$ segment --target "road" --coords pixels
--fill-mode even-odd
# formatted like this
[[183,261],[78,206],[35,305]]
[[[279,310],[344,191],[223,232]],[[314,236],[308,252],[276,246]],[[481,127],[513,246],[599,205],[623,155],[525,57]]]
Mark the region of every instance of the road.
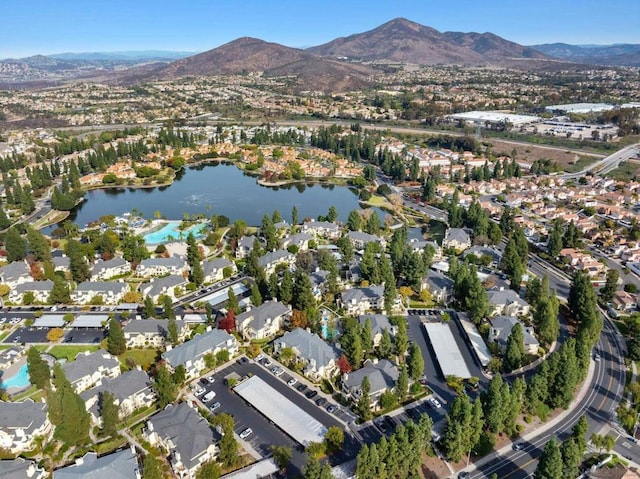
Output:
[[578,172],[572,173],[566,173],[558,176],[567,179],[577,179],[589,172],[593,172],[602,175],[607,173],[618,167],[620,163],[638,155],[639,151],[640,143],[636,143],[623,148],[603,159]]

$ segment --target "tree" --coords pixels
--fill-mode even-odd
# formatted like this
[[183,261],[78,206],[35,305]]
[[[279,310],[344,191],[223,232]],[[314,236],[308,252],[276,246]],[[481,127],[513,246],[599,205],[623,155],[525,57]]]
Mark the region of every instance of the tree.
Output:
[[49,243],[44,235],[34,228],[30,226],[27,229],[27,237],[29,252],[38,261],[42,262],[51,260],[51,249]]
[[331,205],[329,208],[328,213],[325,219],[329,222],[335,222],[338,218],[338,212],[335,206]]
[[360,390],[361,392],[360,397],[355,408],[363,421],[367,421],[371,419],[372,415],[371,409],[370,392],[370,384],[369,380],[366,375],[362,380]]
[[563,463],[561,453],[557,442],[555,438],[551,438],[545,445],[534,474],[534,479],[559,479],[563,477]]
[[503,365],[506,371],[510,372],[521,367],[525,353],[524,337],[521,324],[518,321],[512,328],[507,341],[505,355],[503,359]]
[[46,336],[48,341],[52,342],[56,342],[60,340],[64,335],[64,330],[61,328],[53,328],[48,331]]
[[53,370],[53,381],[55,388],[48,393],[47,397],[47,401],[49,408],[49,417],[52,423],[55,427],[55,437],[69,446],[83,444],[88,441],[89,437],[90,419],[83,400],[75,391],[65,375],[62,367],[59,363],[55,363]]
[[158,398],[158,404],[161,409],[174,402],[177,396],[178,390],[171,374],[165,365],[163,364],[156,369],[156,374],[153,383],[154,389]]
[[143,466],[142,479],[164,479],[165,475],[162,469],[162,463],[152,454],[145,454],[143,461]]
[[286,269],[283,274],[279,289],[279,296],[281,301],[285,304],[290,304],[293,297],[293,277],[288,269]]
[[48,389],[50,384],[50,369],[48,363],[42,359],[41,354],[33,345],[27,352],[27,365],[30,382],[39,389]]
[[190,268],[189,277],[190,281],[196,284],[196,286],[200,286],[204,280],[204,273],[201,262],[200,253],[194,235],[190,232],[187,238],[187,262]]
[[226,306],[226,307],[228,311],[232,311],[234,314],[238,314],[240,312],[240,308],[238,299],[235,293],[232,288],[228,288],[228,300]]
[[311,311],[315,306],[315,298],[313,292],[313,287],[310,279],[307,273],[301,269],[297,269],[294,275],[293,293],[292,304],[293,308],[303,311],[309,316]]
[[114,317],[109,322],[109,329],[107,339],[107,348],[108,352],[116,356],[121,354],[126,351],[126,341],[122,327],[118,319]]
[[271,450],[275,462],[281,471],[285,471],[291,460],[293,453],[291,448],[287,446],[278,446],[272,445]]
[[9,263],[21,260],[26,257],[26,249],[27,245],[25,240],[21,236],[17,228],[15,227],[10,227],[6,233],[4,241],[5,247],[7,254],[7,260]]
[[505,406],[505,399],[503,393],[503,380],[501,374],[496,374],[490,381],[486,392],[481,395],[486,426],[487,430],[493,433],[497,433],[502,430],[506,416],[507,410]]
[[178,328],[177,323],[175,317],[168,319],[167,330],[167,338],[173,347],[178,344]]
[[236,326],[235,321],[235,315],[233,309],[229,309],[226,316],[224,318],[220,319],[218,325],[218,329],[223,329],[229,333],[234,330]]
[[391,337],[389,331],[387,329],[383,330],[381,339],[378,345],[377,352],[378,356],[382,359],[389,358],[391,354],[392,350],[392,344]]
[[221,476],[222,472],[219,464],[213,460],[211,460],[202,464],[198,470],[196,474],[196,479],[217,479]]
[[251,288],[251,302],[253,306],[259,306],[261,305],[263,301],[262,296],[260,292],[260,290],[257,284],[255,283],[254,282]]
[[365,319],[365,323],[361,329],[362,346],[365,353],[369,353],[373,351],[373,345],[372,328],[371,319],[372,318],[368,317]]
[[541,298],[538,302],[534,312],[534,321],[537,337],[544,346],[548,346],[558,339],[560,324],[558,315],[559,307],[559,303],[555,291],[545,297]]
[[308,325],[308,321],[307,314],[303,311],[295,309],[292,312],[290,319],[290,325],[292,329],[299,328],[306,329]]
[[239,463],[239,454],[238,456],[239,445],[233,434],[234,422],[233,416],[223,413],[222,413],[215,416],[214,423],[217,425],[221,426],[223,433],[221,440],[219,442],[219,450],[218,460],[222,463],[224,467],[232,467]]
[[557,258],[563,246],[563,229],[561,220],[554,220],[552,229],[549,235],[547,243],[547,251],[549,255],[553,258]]
[[407,325],[405,321],[400,321],[398,325],[398,329],[396,334],[394,338],[395,354],[400,358],[404,358],[407,351],[408,345]]
[[610,269],[607,271],[605,284],[600,290],[600,296],[605,303],[608,303],[612,301],[616,292],[618,287],[619,275],[618,270],[614,269]]
[[338,358],[337,363],[337,365],[339,369],[341,374],[343,374],[348,373],[352,371],[352,368],[350,364],[348,359],[345,354],[343,354]]
[[106,436],[115,436],[117,433],[119,422],[119,409],[115,402],[115,397],[110,391],[104,391],[101,395],[101,400],[100,407],[102,422],[102,433]]
[[153,300],[150,296],[146,296],[144,300],[143,317],[147,319],[149,318],[153,318],[156,314],[156,307]]
[[328,451],[332,452],[336,452],[340,450],[344,442],[344,431],[340,427],[336,426],[330,426],[324,436]]
[[409,373],[410,377],[414,380],[418,380],[422,376],[424,372],[424,361],[421,349],[414,341],[409,348],[409,353],[407,363],[409,369]]
[[292,213],[291,211],[292,219],[292,225],[294,226],[298,225],[298,211],[296,206],[294,205],[292,208]]
[[349,236],[343,234],[337,241],[337,245],[342,256],[343,263],[348,264],[353,260],[354,256],[354,247],[352,242]]
[[82,247],[81,243],[75,240],[69,239],[65,247],[65,254],[69,257],[70,269],[73,280],[77,283],[84,281],[90,278],[91,274],[88,265],[82,252]]
[[266,246],[267,251],[276,251],[279,247],[279,242],[276,229],[271,218],[266,213],[262,220],[262,224],[260,230],[261,235],[265,238]]
[[409,376],[406,364],[400,365],[398,377],[396,384],[396,392],[399,400],[403,402],[407,395],[409,387]]
[[351,231],[360,231],[362,227],[362,217],[357,210],[352,210],[349,215],[347,221],[347,228]]
[[162,305],[164,319],[170,319],[175,318],[175,315],[173,307],[173,302],[172,298],[168,295],[162,295],[161,301]]

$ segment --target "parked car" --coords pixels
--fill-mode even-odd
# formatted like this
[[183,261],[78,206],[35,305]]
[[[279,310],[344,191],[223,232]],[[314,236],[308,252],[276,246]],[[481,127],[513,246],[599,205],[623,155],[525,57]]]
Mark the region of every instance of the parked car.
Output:
[[249,361],[248,360],[246,357],[242,356],[236,360],[237,363],[241,365],[245,364]]
[[437,409],[442,407],[441,403],[436,399],[436,398],[432,397],[428,399],[429,404],[433,407]]
[[215,381],[215,379],[213,375],[211,375],[206,378],[206,379],[209,384],[213,384]]
[[247,428],[243,430],[239,435],[241,439],[245,439],[249,437],[253,432],[251,428]]
[[297,383],[297,379],[292,377],[287,382],[287,383],[289,386],[293,386]]
[[264,358],[264,354],[261,353],[259,354],[255,357],[255,361],[257,362],[261,362]]
[[329,404],[326,409],[328,413],[334,413],[336,410],[337,409],[335,405],[331,404]]
[[314,390],[309,390],[305,395],[308,399],[312,399],[319,394],[318,393],[318,392]]
[[517,443],[513,443],[512,448],[514,451],[518,451],[522,450],[525,446],[525,443],[521,442],[515,442]]
[[322,407],[327,403],[327,400],[325,398],[321,397],[315,401],[317,406]]
[[221,407],[221,403],[219,402],[215,402],[210,406],[210,410],[213,411],[214,411]]
[[307,387],[304,383],[300,383],[296,388],[299,392],[304,392],[307,388]]

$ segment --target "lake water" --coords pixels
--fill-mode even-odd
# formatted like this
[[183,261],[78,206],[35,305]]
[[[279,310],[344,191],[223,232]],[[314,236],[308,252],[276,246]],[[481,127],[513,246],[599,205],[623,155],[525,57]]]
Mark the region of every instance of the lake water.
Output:
[[[154,213],[158,212],[167,219],[181,220],[185,212],[192,214],[203,214],[209,217],[215,214],[228,216],[230,220],[243,219],[250,225],[260,225],[264,214],[272,214],[274,210],[279,210],[283,218],[290,223],[292,207],[297,206],[299,221],[307,217],[314,218],[326,214],[331,204],[337,208],[340,220],[346,221],[351,210],[360,208],[356,194],[349,187],[317,184],[298,184],[275,188],[259,186],[255,177],[246,175],[234,165],[216,164],[206,164],[187,168],[179,173],[171,185],[153,188],[116,188],[87,191],[85,199],[71,214],[69,218],[81,227],[107,214],[119,215],[136,209],[146,218],[154,218]],[[376,208],[382,222],[386,213]]]

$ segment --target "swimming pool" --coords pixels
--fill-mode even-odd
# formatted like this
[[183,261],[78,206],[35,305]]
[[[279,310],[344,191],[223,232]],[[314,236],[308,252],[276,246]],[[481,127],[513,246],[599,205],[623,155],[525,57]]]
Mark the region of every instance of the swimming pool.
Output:
[[207,228],[207,224],[200,224],[181,232],[178,228],[181,222],[177,221],[170,221],[159,230],[144,235],[144,239],[147,244],[159,244],[168,242],[171,237],[175,240],[185,239],[191,231],[196,238],[203,236],[203,230]]
[[11,377],[6,379],[2,377],[2,384],[5,389],[12,388],[23,388],[29,386],[30,384],[28,372],[28,367],[25,363],[20,369],[17,374]]

